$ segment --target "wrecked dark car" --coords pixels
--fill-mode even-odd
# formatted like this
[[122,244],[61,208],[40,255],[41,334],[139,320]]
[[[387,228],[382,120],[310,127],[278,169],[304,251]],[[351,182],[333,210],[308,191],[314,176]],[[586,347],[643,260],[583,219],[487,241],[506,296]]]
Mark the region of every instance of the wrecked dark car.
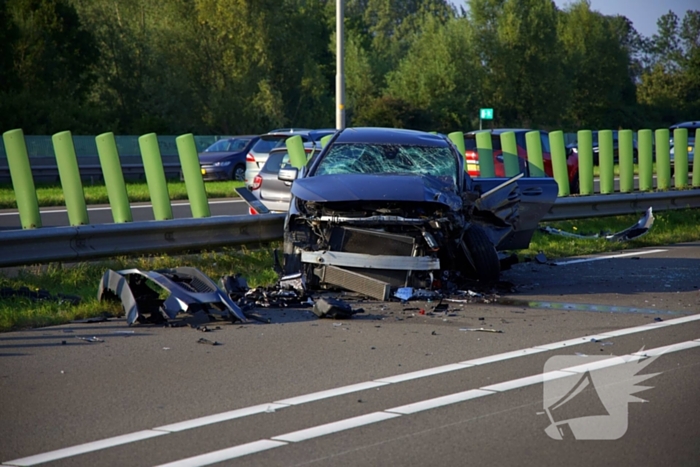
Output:
[[409,130],[377,128],[349,128],[339,132],[302,170],[286,167],[280,171],[279,179],[292,181],[292,199],[285,223],[283,269],[285,274],[301,273],[310,289],[340,288],[356,291],[381,300],[388,300],[392,289],[400,287],[432,288],[445,276],[455,273],[487,283],[498,281],[500,272],[498,251],[527,248],[533,233],[557,196],[557,184],[552,178],[513,178],[473,179],[465,172],[463,155],[446,136]]

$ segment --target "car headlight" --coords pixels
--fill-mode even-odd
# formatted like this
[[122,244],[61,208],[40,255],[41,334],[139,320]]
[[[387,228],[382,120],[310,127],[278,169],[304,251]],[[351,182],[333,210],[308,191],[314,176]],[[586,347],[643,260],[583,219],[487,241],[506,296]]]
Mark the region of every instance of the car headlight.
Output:
[[217,167],[225,167],[230,165],[231,163],[231,161],[218,161],[220,162],[215,162],[213,165]]

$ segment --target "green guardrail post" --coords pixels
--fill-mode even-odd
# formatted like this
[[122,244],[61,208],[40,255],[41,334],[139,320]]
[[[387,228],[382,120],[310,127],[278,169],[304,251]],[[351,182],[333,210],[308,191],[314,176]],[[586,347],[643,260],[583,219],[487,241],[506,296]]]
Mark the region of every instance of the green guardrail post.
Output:
[[611,130],[601,130],[598,135],[599,139],[599,172],[600,194],[609,194],[614,192],[614,160],[613,135]]
[[505,169],[505,177],[511,177],[516,175],[521,172],[520,164],[516,139],[514,132],[503,132],[500,136],[504,167]]
[[85,199],[74,145],[71,132],[69,131],[63,131],[53,135],[52,140],[65,201],[69,221],[72,226],[85,225],[89,224],[89,218]]
[[558,196],[568,196],[570,192],[566,151],[564,139],[564,135],[562,131],[549,132],[549,139],[551,151],[551,155],[552,169],[554,177],[557,182],[559,188],[558,192]]
[[626,193],[634,191],[634,159],[633,132],[630,130],[620,130],[618,134],[619,142],[619,166],[620,192]]
[[113,132],[108,132],[100,135],[96,136],[95,140],[105,183],[114,221],[116,223],[132,222],[132,216],[120,161]]
[[[460,152],[463,158],[465,158],[466,147],[464,139],[464,132],[453,132],[447,135],[449,139],[453,142]],[[466,170],[466,161],[465,163],[465,172]]]
[[476,138],[477,152],[479,157],[480,177],[486,178],[491,177],[495,177],[495,169],[494,160],[491,137],[491,132],[487,130],[483,131],[476,132]]
[[674,158],[673,162],[674,176],[674,184],[676,188],[682,188],[688,186],[688,130],[685,128],[679,128],[674,130],[673,134],[674,148]]
[[150,133],[139,137],[138,140],[153,209],[155,220],[164,220],[173,219],[172,209],[161,154],[156,133]]
[[592,134],[591,130],[580,130],[577,134],[577,148],[579,172],[578,171],[579,183],[579,193],[583,195],[590,195],[594,193],[593,172],[593,167]]
[[[693,187],[700,187],[700,168],[698,167],[700,164],[693,163],[693,167],[692,184]],[[695,135],[693,146],[693,153],[694,155],[698,153],[698,142],[700,142],[700,130],[696,130]]]
[[298,169],[302,168],[306,165],[307,161],[306,153],[304,147],[302,139],[299,135],[296,135],[286,139],[285,143],[289,157],[290,165]]
[[638,155],[639,177],[639,191],[649,191],[653,190],[653,132],[649,129],[638,130]]
[[327,144],[333,137],[335,135],[331,134],[325,136],[320,139],[321,147],[322,148],[324,148]]
[[526,146],[527,150],[529,171],[530,177],[546,177],[544,165],[540,135],[540,131],[531,131],[526,133]]
[[192,134],[184,134],[176,138],[176,143],[189,200],[192,214],[194,218],[199,218],[210,217],[210,210],[204,185],[196,146],[194,138]]
[[662,190],[668,190],[670,186],[670,133],[668,129],[659,129],[655,131],[656,158],[657,189]]
[[40,228],[42,225],[36,192],[23,132],[21,129],[14,129],[3,133],[3,139],[6,151],[10,173],[21,223],[24,229]]

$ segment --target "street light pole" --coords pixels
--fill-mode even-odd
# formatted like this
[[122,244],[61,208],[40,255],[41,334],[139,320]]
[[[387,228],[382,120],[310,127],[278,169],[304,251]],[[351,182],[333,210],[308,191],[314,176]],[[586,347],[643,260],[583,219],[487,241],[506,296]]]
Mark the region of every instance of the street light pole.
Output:
[[336,88],[336,129],[341,130],[345,128],[345,88],[344,65],[344,17],[343,0],[336,0]]

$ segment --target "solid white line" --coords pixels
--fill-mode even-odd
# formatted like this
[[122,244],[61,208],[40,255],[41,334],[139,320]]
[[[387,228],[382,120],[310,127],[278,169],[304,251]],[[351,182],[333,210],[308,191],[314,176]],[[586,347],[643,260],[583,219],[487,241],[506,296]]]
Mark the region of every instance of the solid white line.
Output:
[[396,413],[404,415],[412,414],[461,402],[489,395],[495,393],[492,391],[488,391],[480,389],[473,389],[462,392],[448,395],[397,407],[385,410],[385,412]]
[[278,441],[264,440],[261,440],[241,445],[182,460],[160,465],[159,467],[195,467],[209,465],[251,454],[286,445],[287,443]]
[[413,372],[393,376],[379,379],[374,381],[389,383],[397,383],[444,373],[464,369],[474,365],[457,363],[458,364],[451,364]]
[[400,417],[401,414],[381,412],[376,412],[368,414],[350,418],[306,429],[288,433],[270,438],[273,440],[292,442],[298,442],[362,426],[379,422],[393,418]]
[[[432,399],[338,421],[276,436],[269,438],[273,440],[295,443],[355,428],[422,411],[454,404],[560,378],[571,377],[580,372],[580,365],[562,370],[553,371],[504,382],[489,386],[453,394]],[[224,457],[219,454],[229,451],[234,452],[237,458],[244,454],[234,450],[254,443],[247,444],[185,459],[177,463],[167,464],[167,467],[188,467],[207,464],[196,462],[200,459],[205,459],[211,455],[218,454],[216,462],[228,460],[234,457]],[[700,338],[696,341],[689,341],[649,350],[644,353],[651,356],[674,352],[700,346]],[[632,362],[644,357],[633,354],[615,357],[594,363],[600,368],[608,367]],[[288,443],[281,443],[277,446],[271,446],[267,449],[283,446]],[[263,443],[269,440],[259,440],[258,443]]]
[[551,264],[558,265],[564,265],[581,263],[595,261],[627,257],[637,256],[658,253],[665,252],[669,250],[658,249],[656,250],[651,250],[612,255],[598,256],[586,258],[564,261],[554,262]]
[[[441,366],[436,374],[465,369],[473,365],[481,365],[493,362],[516,358],[547,350],[551,350],[588,343],[593,339],[602,339],[643,332],[700,320],[700,314],[687,316],[620,330],[607,332],[603,334],[576,338],[556,343],[539,345],[533,347],[475,359],[455,364]],[[389,377],[328,390],[251,407],[239,409],[225,413],[243,412],[257,407],[283,405],[294,405],[339,395],[394,383],[389,381],[403,382],[423,377],[431,373],[432,369],[423,370]],[[176,431],[188,429],[187,425],[191,423],[191,427],[203,426],[205,419],[214,424],[227,418],[219,418],[221,414],[215,414],[209,416],[156,428],[160,431],[147,430],[63,449],[25,458],[32,459],[61,452],[74,452],[40,462],[44,462],[98,450],[124,443],[111,444],[112,440],[123,439],[143,433],[158,433],[152,436],[167,434],[172,430]],[[5,462],[10,465],[35,465],[33,464],[15,464]],[[250,414],[259,413],[253,410]]]
[[640,351],[633,354],[634,356],[647,357],[652,357],[662,355],[666,353],[674,352],[688,349],[698,347],[700,346],[700,338],[698,340],[673,344],[664,347],[660,347],[655,349],[645,350]]
[[168,434],[166,432],[147,430],[142,431],[105,439],[49,452],[5,462],[2,465],[21,466],[29,466],[74,456],[103,449],[143,440]]
[[602,369],[627,363],[635,362],[640,360],[645,357],[634,354],[626,355],[627,356],[618,357],[587,363],[563,369],[561,371],[569,372],[578,374]]
[[256,414],[275,411],[290,406],[282,404],[274,403],[272,404],[263,404],[212,415],[182,422],[153,428],[155,430],[169,432],[177,432],[234,419]]
[[549,372],[533,375],[526,377],[504,382],[482,387],[479,389],[495,392],[502,392],[514,389],[528,386],[552,380],[571,376],[571,374],[564,371],[551,371]]
[[319,400],[365,390],[387,385],[388,383],[377,381],[370,381],[341,387],[333,389],[321,391],[305,395],[281,400],[275,402],[276,404],[297,405]]

